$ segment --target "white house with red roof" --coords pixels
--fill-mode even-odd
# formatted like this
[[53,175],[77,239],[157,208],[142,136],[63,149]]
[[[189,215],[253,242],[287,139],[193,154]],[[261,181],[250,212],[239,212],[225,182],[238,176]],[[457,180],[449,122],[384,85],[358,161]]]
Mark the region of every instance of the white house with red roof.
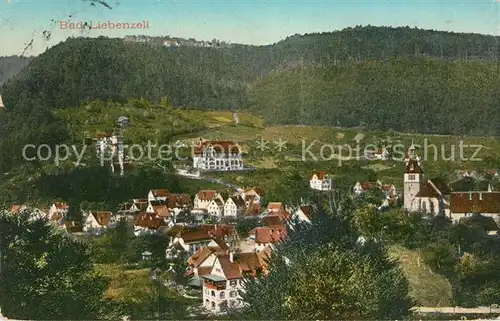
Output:
[[328,191],[332,190],[332,181],[326,171],[321,171],[313,173],[310,179],[310,187],[313,189],[321,191]]
[[248,207],[253,203],[261,203],[263,198],[265,195],[265,190],[259,187],[255,187],[244,190],[241,194],[241,196],[245,202],[246,207]]
[[203,296],[203,306],[211,312],[216,313],[227,311],[229,309],[238,309],[243,307],[243,303],[239,292],[244,290],[244,280],[245,276],[256,277],[259,272],[268,274],[266,261],[269,256],[269,251],[263,251],[260,253],[237,253],[218,254],[209,273],[203,276],[203,284],[202,288]]
[[48,216],[51,217],[55,214],[62,215],[60,216],[65,217],[68,212],[69,208],[69,206],[67,203],[61,202],[55,202],[50,206]]
[[161,201],[165,202],[170,194],[169,190],[167,189],[152,189],[148,194],[148,201]]
[[232,141],[204,141],[201,138],[193,153],[193,167],[203,170],[241,170],[244,168],[240,146],[236,143]]
[[193,202],[193,207],[196,209],[208,209],[208,207],[212,201],[217,199],[221,201],[220,202],[224,203],[224,199],[223,199],[222,195],[215,190],[200,190],[196,195]]

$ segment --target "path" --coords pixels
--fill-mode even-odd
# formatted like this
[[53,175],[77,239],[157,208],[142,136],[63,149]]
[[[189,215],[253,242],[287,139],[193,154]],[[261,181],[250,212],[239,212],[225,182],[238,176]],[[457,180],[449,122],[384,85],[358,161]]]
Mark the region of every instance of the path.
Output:
[[213,177],[205,176],[197,176],[186,172],[181,170],[177,170],[176,173],[177,175],[192,179],[204,180],[213,183],[226,186],[235,190],[238,192],[242,192],[243,190],[242,188],[234,184],[222,181],[222,180]]
[[414,312],[423,314],[432,313],[457,314],[500,314],[500,308],[481,307],[473,308],[451,307],[415,307],[413,310]]

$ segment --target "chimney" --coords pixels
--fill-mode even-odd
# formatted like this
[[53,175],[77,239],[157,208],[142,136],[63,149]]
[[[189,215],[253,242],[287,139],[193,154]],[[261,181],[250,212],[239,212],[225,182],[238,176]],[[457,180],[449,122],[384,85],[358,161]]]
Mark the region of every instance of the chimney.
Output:
[[231,252],[230,250],[229,255],[230,262],[234,262],[234,255],[232,251]]

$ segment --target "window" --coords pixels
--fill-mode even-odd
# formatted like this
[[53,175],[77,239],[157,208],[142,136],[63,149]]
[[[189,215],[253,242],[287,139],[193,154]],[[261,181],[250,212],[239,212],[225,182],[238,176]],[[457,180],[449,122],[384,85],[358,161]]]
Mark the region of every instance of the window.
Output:
[[212,302],[212,307],[214,310],[216,306],[215,302]]
[[231,280],[230,282],[230,286],[236,286],[237,284],[237,280]]
[[225,292],[221,292],[220,295],[220,299],[224,299],[225,297]]
[[235,298],[237,294],[237,292],[235,291],[231,291],[230,293],[230,297],[233,298]]
[[413,181],[414,179],[415,181],[415,175],[409,175],[408,179]]
[[207,288],[205,291],[206,296],[207,295],[209,295],[209,290]]
[[211,296],[214,297],[215,297],[215,291],[211,291]]

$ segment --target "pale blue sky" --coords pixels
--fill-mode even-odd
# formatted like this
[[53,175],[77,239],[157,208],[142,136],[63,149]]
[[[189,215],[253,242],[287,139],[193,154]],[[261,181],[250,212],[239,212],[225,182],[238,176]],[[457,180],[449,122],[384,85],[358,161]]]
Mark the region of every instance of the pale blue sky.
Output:
[[[130,1],[110,0],[111,10],[101,5],[92,6],[85,0],[62,0],[56,1],[28,0],[0,0],[0,55],[21,54],[25,46],[33,39],[33,46],[26,54],[37,54],[69,37],[76,36],[101,36],[117,37],[129,34],[166,35],[204,40],[218,39],[235,43],[258,44],[268,44],[276,42],[292,34],[340,30],[346,27],[358,25],[393,26],[407,26],[440,30],[500,35],[500,3],[493,0],[459,1],[391,1],[387,0],[369,1],[313,1],[307,0],[285,1],[194,1],[180,0],[176,1],[156,0]],[[137,22],[145,20],[149,21],[150,29],[122,30],[87,30],[83,32],[76,30],[60,30],[58,21],[69,19],[74,22],[82,21],[103,22]],[[42,31],[52,29],[50,41],[43,40]]]

